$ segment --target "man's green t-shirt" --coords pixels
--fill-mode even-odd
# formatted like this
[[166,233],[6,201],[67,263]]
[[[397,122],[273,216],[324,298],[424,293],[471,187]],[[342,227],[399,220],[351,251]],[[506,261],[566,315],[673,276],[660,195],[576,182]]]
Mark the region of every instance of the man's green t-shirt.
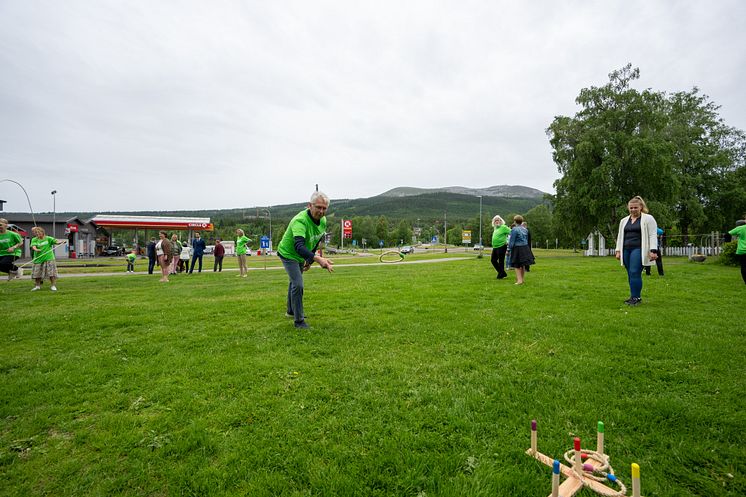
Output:
[[126,259],[127,258],[129,262],[135,262],[136,258],[136,254],[134,253],[130,253],[126,255]]
[[510,233],[510,229],[507,225],[503,224],[493,229],[492,244],[492,248],[497,248],[507,244],[507,237]]
[[313,251],[326,232],[326,216],[322,217],[318,225],[314,222],[307,209],[297,214],[290,222],[278,247],[278,253],[286,259],[294,260],[300,262],[305,262],[305,259],[298,254],[295,249],[295,237],[303,237],[305,240],[305,246],[309,251]]
[[237,255],[245,255],[247,252],[247,244],[249,243],[250,239],[246,236],[245,235],[240,237],[236,240],[236,251]]
[[0,234],[0,256],[4,256],[13,255],[17,257],[21,257],[21,250],[20,246],[12,252],[8,252],[8,248],[9,248],[23,242],[22,239],[18,233],[8,230],[4,233]]
[[36,237],[32,238],[30,244],[31,247],[38,247],[41,251],[32,251],[33,255],[33,264],[40,264],[44,262],[55,260],[54,252],[54,248],[58,240],[50,236],[45,236],[44,238],[40,239]]
[[740,255],[742,254],[746,254],[746,225],[741,225],[729,231],[729,235],[734,235],[738,237],[738,240],[736,254]]

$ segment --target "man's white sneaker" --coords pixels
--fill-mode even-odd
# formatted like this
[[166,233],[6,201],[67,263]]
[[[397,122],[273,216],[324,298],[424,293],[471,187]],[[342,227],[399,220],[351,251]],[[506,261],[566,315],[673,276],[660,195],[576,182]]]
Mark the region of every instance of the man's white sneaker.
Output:
[[57,291],[57,290],[56,286],[51,286],[51,291]]
[[34,292],[32,291],[37,291],[41,289],[41,287],[40,286],[36,286],[30,291]]

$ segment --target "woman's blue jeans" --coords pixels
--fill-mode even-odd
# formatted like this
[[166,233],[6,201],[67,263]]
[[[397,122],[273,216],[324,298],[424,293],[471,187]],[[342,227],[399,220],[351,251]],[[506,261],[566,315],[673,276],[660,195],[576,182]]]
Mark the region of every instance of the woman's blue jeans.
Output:
[[628,278],[630,290],[630,296],[634,298],[640,298],[643,284],[642,277],[642,269],[641,248],[636,248],[634,249],[623,249],[623,262],[628,274]]

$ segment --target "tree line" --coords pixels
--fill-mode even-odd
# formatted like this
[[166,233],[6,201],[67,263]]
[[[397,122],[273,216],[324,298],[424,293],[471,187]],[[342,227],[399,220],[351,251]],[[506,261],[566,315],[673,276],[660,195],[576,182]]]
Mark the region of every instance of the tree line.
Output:
[[565,241],[582,238],[595,229],[608,237],[615,237],[618,220],[626,214],[626,203],[632,196],[641,195],[660,225],[666,228],[669,234],[679,235],[686,244],[692,234],[726,230],[746,214],[746,139],[743,131],[727,125],[719,115],[719,107],[697,88],[670,94],[650,89],[640,90],[632,88],[631,83],[640,78],[640,71],[629,64],[609,74],[609,82],[603,86],[582,89],[575,102],[582,108],[572,117],[558,115],[547,129],[554,160],[562,177],[553,183],[557,192],[551,199],[555,234]]
[[[341,246],[342,219],[352,220],[352,238],[344,240],[344,247],[355,246],[359,248],[378,248],[381,241],[387,247],[425,243],[430,243],[435,236],[440,244],[447,240],[449,245],[462,245],[462,231],[471,230],[471,245],[479,243],[480,219],[478,215],[471,218],[444,219],[440,218],[416,219],[400,219],[383,215],[375,216],[341,216],[334,213],[327,216],[327,230],[330,240],[329,245]],[[509,224],[515,214],[522,214],[530,226],[533,240],[537,246],[543,246],[548,241],[554,247],[554,236],[551,211],[546,204],[540,204],[523,213],[515,212],[484,212],[481,220],[482,234],[482,243],[490,247],[493,229],[491,221],[494,214],[500,214]],[[241,228],[252,240],[251,246],[255,249],[259,247],[260,236],[269,236],[270,228],[268,216],[249,219],[219,218],[215,220],[213,232],[204,234],[210,244],[218,237],[224,240],[234,240],[236,228]],[[287,227],[288,219],[272,220],[272,234],[273,246],[277,247]]]

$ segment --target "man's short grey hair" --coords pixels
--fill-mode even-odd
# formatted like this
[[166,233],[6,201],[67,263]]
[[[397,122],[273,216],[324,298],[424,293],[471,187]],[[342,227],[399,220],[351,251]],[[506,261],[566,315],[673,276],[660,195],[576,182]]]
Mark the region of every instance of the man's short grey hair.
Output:
[[319,191],[315,191],[312,195],[310,199],[310,203],[314,203],[319,200],[328,205],[330,201],[329,197],[324,193]]

